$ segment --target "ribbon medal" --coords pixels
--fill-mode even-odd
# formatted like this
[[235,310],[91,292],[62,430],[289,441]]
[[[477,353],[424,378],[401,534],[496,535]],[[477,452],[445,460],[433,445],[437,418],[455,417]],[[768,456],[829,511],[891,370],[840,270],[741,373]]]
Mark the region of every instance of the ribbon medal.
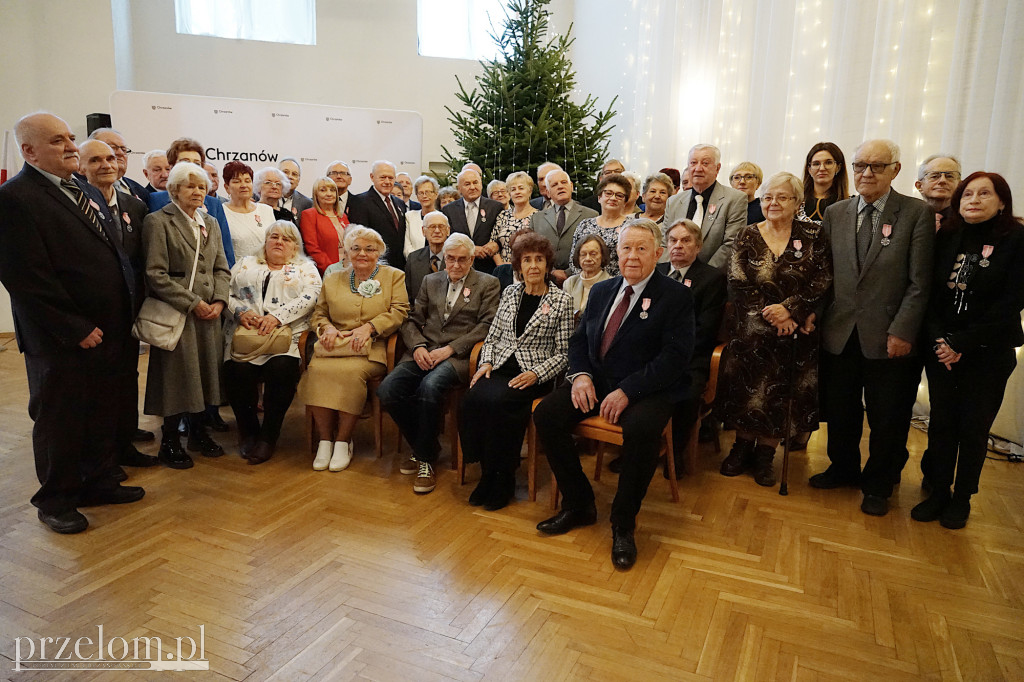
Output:
[[688,278],[683,279],[683,284],[687,287],[691,287],[692,289],[692,280]]
[[126,212],[122,212],[122,220],[125,224],[126,228],[128,232],[132,232],[133,228],[131,226],[131,221],[129,216]]
[[100,211],[100,207],[99,206],[94,200],[90,199],[89,202],[90,206],[96,211],[98,212]]
[[881,243],[882,247],[891,245],[892,224],[884,224],[882,227],[882,232],[883,238],[881,239]]
[[463,290],[464,303],[468,303],[469,301],[469,297],[471,292],[470,288],[466,287]]
[[979,263],[979,266],[985,268],[989,267],[990,263],[989,258],[994,250],[994,245],[984,245],[982,249],[982,258]]
[[550,308],[549,304],[546,302],[542,304],[541,309],[541,313],[544,315],[548,315],[550,312]]
[[639,317],[644,320],[648,318],[648,310],[651,304],[651,298],[644,298],[641,304],[642,310]]
[[793,239],[794,254],[796,258],[802,258],[803,253],[802,250],[802,241],[798,239]]
[[713,215],[715,212],[717,208],[716,204],[710,204],[708,212],[708,215]]

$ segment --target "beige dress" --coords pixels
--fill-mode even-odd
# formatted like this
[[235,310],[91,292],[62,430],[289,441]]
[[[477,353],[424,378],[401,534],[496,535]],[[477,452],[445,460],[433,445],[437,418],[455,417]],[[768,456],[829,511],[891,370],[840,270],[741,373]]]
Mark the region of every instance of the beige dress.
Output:
[[368,299],[351,291],[350,280],[351,268],[344,268],[325,277],[318,302],[310,320],[310,328],[317,331],[322,325],[331,324],[341,331],[352,330],[368,322],[378,331],[379,338],[374,339],[368,356],[339,357],[335,358],[313,357],[298,386],[298,399],[307,405],[323,407],[350,414],[361,414],[367,397],[366,383],[371,378],[381,376],[386,372],[386,338],[397,331],[408,315],[409,305],[404,272],[382,264],[375,278],[381,284],[381,291]]

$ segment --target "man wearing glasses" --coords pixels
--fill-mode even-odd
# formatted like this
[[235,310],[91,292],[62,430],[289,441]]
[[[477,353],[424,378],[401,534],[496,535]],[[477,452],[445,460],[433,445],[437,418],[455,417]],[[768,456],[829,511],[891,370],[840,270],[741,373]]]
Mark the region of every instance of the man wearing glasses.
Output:
[[425,240],[424,247],[408,254],[405,271],[406,275],[406,284],[409,301],[415,302],[423,279],[430,273],[441,271],[445,269],[445,262],[442,250],[444,244],[450,234],[449,220],[445,214],[439,211],[432,211],[424,217],[421,229]]
[[147,204],[149,192],[139,183],[125,176],[128,164],[128,159],[127,155],[131,153],[131,149],[127,146],[123,137],[118,131],[112,128],[98,128],[89,135],[89,140],[98,140],[107,144],[114,152],[117,164],[119,177],[117,183],[117,190],[129,194]]
[[942,219],[948,217],[952,195],[961,180],[961,164],[954,156],[944,154],[930,155],[919,167],[918,176],[915,186],[922,196],[924,200],[936,215],[935,224],[935,229],[938,230]]
[[301,167],[298,161],[292,157],[286,157],[279,162],[278,167],[285,175],[289,181],[290,186],[287,194],[281,198],[278,208],[288,209],[293,214],[296,224],[303,210],[313,207],[312,200],[297,190],[301,179]]
[[[823,228],[831,243],[834,270],[833,295],[822,317],[822,337],[825,410],[828,420],[828,455],[831,463],[827,470],[811,477],[810,485],[817,488],[860,487],[864,495],[861,510],[867,515],[884,516],[888,510],[888,499],[907,459],[906,440],[921,373],[914,346],[927,304],[931,273],[935,215],[924,202],[892,191],[891,183],[901,169],[899,146],[888,140],[868,140],[857,148],[852,165],[857,196],[834,204],[825,211]],[[869,457],[861,471],[860,445],[865,407],[870,428]]]

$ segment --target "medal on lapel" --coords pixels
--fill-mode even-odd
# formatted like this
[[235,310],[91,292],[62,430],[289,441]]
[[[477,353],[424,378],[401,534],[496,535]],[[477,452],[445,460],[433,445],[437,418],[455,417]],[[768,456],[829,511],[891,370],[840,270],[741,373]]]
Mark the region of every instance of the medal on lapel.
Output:
[[130,218],[127,212],[122,212],[122,219],[128,232],[132,232],[133,230]]
[[469,297],[471,292],[470,288],[466,287],[464,287],[463,291],[464,303],[468,303],[469,301]]
[[802,258],[803,253],[802,250],[802,241],[798,239],[794,239],[793,242],[794,251],[794,255],[797,259]]
[[987,268],[990,264],[989,257],[993,253],[994,249],[994,245],[984,245],[982,249],[982,258],[979,262],[979,266],[983,268]]
[[884,224],[882,227],[882,235],[881,244],[883,247],[891,245],[892,224]]
[[550,312],[550,308],[549,304],[546,302],[542,304],[541,309],[541,314],[547,316]]
[[639,316],[641,320],[646,320],[648,317],[648,312],[647,312],[651,305],[651,298],[643,298],[641,304],[642,310]]
[[691,279],[687,278],[686,277],[683,281],[684,286],[693,288],[692,287],[692,283]]
[[717,209],[717,205],[712,203],[709,207],[708,214],[709,216],[714,214],[715,213]]

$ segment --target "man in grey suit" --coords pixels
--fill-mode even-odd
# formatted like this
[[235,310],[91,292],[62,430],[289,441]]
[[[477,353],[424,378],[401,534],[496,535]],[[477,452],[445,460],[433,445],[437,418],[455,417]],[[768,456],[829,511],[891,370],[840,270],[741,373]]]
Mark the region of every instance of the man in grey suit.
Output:
[[584,219],[597,216],[597,212],[572,200],[573,185],[567,173],[561,170],[555,170],[548,173],[544,180],[548,194],[552,201],[552,206],[541,211],[535,212],[531,217],[531,229],[551,241],[555,253],[554,268],[551,273],[552,278],[560,285],[566,280],[572,255],[571,251],[574,233],[579,222]]
[[301,179],[301,166],[295,158],[287,157],[279,162],[278,167],[286,176],[290,185],[289,191],[282,197],[279,208],[284,208],[290,210],[297,222],[302,212],[307,209],[313,207],[312,200],[298,191],[299,183]]
[[[914,346],[926,308],[932,264],[934,213],[924,202],[892,191],[891,183],[901,169],[899,147],[889,140],[869,140],[857,147],[852,164],[857,197],[835,203],[825,211],[823,228],[831,243],[834,268],[833,293],[822,318],[822,358],[830,467],[809,479],[812,487],[828,489],[846,486],[859,486],[863,493],[862,512],[882,517],[888,510],[888,499],[907,459],[906,442],[921,369]],[[861,472],[860,442],[865,407],[870,428],[869,457]]]
[[415,302],[423,280],[428,274],[445,270],[444,256],[442,252],[444,244],[451,233],[448,218],[439,211],[432,211],[425,216],[421,227],[425,240],[425,246],[409,254],[406,261],[406,284],[409,300]]
[[475,244],[466,234],[454,233],[445,242],[443,249],[446,270],[430,274],[424,278],[409,316],[401,328],[402,339],[407,349],[399,364],[384,379],[377,392],[383,407],[389,413],[412,448],[412,457],[400,466],[402,474],[415,474],[413,492],[430,493],[436,485],[434,466],[440,451],[438,435],[446,396],[451,389],[469,381],[469,356],[475,344],[485,338],[497,309],[501,286],[496,278],[473,269]]
[[747,198],[744,193],[717,182],[717,176],[721,168],[720,150],[711,144],[698,144],[691,148],[688,155],[688,168],[692,185],[690,189],[681,191],[669,199],[666,209],[664,224],[670,225],[684,218],[692,220],[701,226],[703,243],[698,259],[709,265],[725,271],[732,254],[734,240],[746,223]]

